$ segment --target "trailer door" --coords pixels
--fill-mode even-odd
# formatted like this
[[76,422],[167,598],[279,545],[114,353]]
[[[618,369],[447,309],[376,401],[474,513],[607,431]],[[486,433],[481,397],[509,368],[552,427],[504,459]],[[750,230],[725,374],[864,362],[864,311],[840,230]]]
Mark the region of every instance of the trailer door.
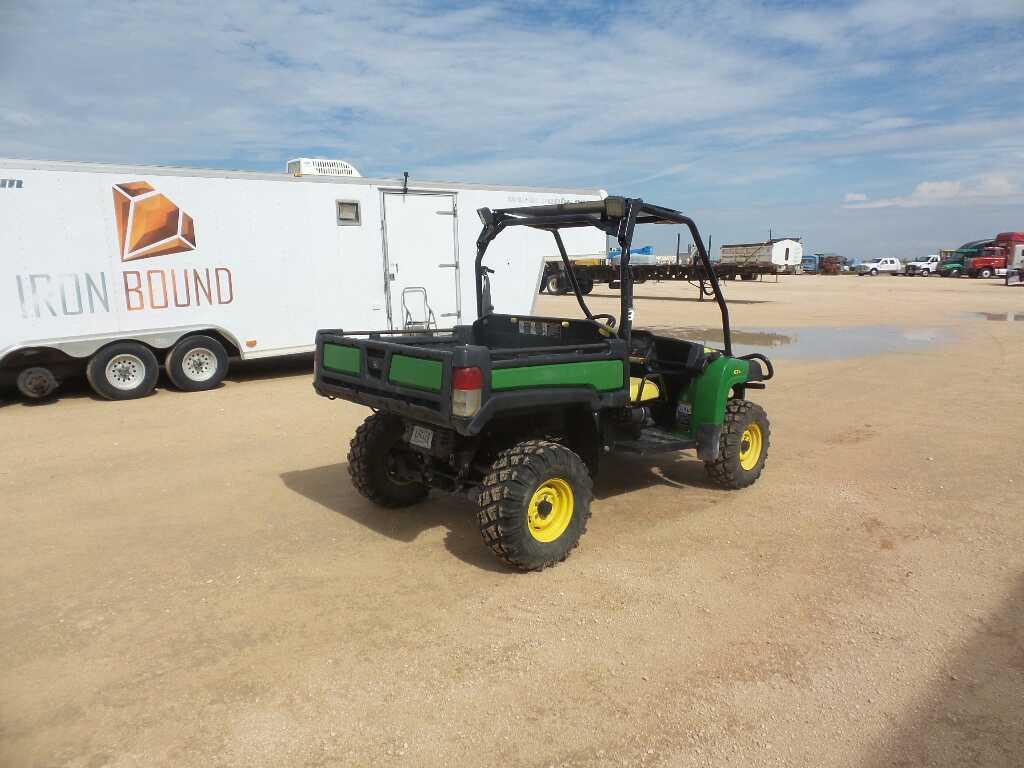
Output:
[[461,317],[458,272],[456,196],[452,193],[383,192],[383,223],[384,261],[388,299],[388,315],[391,329],[448,328],[458,323]]

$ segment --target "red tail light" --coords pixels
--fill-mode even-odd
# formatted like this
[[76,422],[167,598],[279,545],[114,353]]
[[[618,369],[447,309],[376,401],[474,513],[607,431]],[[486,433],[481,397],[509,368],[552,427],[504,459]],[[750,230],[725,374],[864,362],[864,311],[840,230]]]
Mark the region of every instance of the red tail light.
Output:
[[477,367],[471,367],[467,368],[453,368],[453,389],[460,390],[478,390],[483,388],[483,373],[481,369]]
[[452,397],[452,415],[463,417],[471,417],[479,411],[482,402],[483,372],[479,367],[469,367],[467,368],[454,368],[452,379],[453,388]]

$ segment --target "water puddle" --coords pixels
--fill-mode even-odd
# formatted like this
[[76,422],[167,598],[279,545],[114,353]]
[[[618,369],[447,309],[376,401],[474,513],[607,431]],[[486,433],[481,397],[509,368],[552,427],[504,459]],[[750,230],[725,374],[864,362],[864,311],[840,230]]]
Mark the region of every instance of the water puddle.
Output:
[[983,319],[987,321],[1000,322],[1024,322],[1024,312],[975,312],[970,314],[970,317]]
[[[733,353],[739,355],[755,352],[770,353],[770,357],[784,359],[842,359],[921,349],[953,338],[955,329],[937,327],[917,328],[883,325],[874,326],[818,327],[732,330]],[[697,327],[663,327],[650,327],[656,333],[702,343],[712,347],[721,347],[724,341],[721,329]]]

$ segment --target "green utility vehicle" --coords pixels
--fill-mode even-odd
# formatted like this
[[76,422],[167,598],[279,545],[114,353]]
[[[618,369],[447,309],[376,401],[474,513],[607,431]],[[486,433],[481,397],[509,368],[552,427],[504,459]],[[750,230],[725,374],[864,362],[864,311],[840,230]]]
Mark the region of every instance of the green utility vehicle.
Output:
[[[366,498],[384,507],[404,507],[424,499],[431,488],[470,495],[478,504],[478,521],[484,541],[504,563],[522,570],[538,570],[565,559],[584,533],[590,514],[593,474],[624,452],[647,455],[695,449],[712,481],[725,488],[738,489],[756,482],[764,467],[770,440],[769,422],[761,407],[745,399],[749,389],[761,389],[774,373],[770,360],[759,354],[733,357],[727,305],[695,223],[680,212],[619,196],[597,201],[478,211],[483,224],[475,261],[477,321],[445,331],[317,332],[314,387],[320,395],[360,403],[374,409],[352,439],[347,465],[354,485]],[[688,227],[720,309],[724,335],[723,350],[635,328],[629,250],[636,224],[673,223]],[[483,262],[489,244],[506,228],[524,226],[552,232],[583,319],[495,314],[490,303],[490,271]],[[593,226],[616,238],[622,250],[621,318],[590,312],[574,276],[559,230]]]

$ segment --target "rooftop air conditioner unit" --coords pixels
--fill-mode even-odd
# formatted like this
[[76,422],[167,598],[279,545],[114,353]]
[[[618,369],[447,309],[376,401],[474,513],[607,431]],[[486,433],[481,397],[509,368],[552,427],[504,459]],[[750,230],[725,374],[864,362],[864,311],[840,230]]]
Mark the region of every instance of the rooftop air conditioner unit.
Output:
[[347,162],[340,160],[309,158],[298,158],[287,161],[287,172],[295,176],[313,175],[324,176],[337,176],[362,177],[356,168]]

